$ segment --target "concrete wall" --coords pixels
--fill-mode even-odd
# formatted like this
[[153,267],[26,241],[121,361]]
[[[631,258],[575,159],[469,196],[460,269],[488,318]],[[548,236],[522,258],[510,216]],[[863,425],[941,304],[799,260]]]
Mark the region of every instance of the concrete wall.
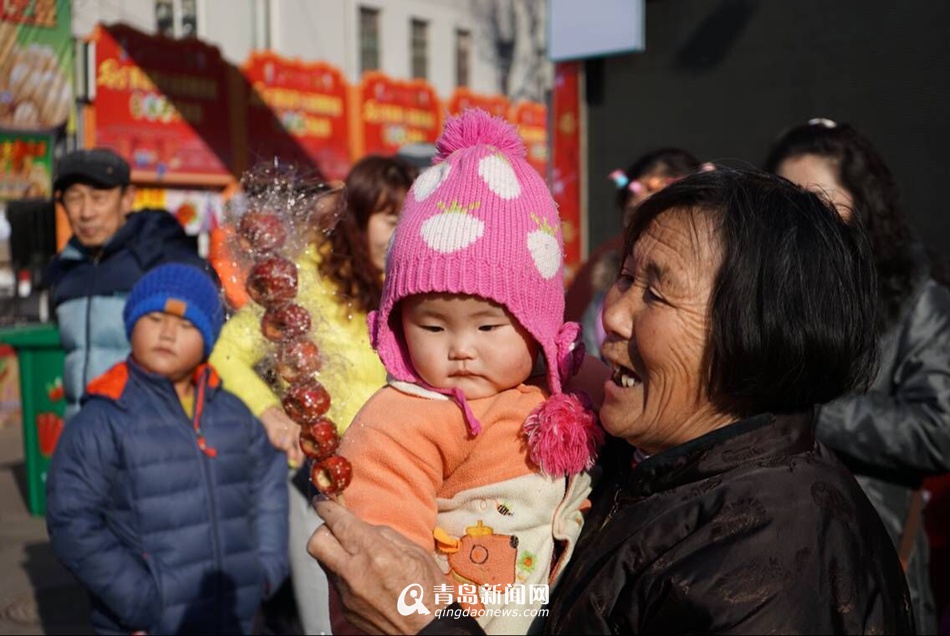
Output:
[[590,83],[589,125],[590,227],[593,245],[617,231],[619,219],[613,205],[614,191],[607,177],[612,169],[624,167],[643,152],[664,145],[682,146],[704,159],[739,165],[760,165],[770,143],[786,127],[820,116],[849,122],[869,136],[892,169],[901,187],[904,208],[931,249],[945,254],[950,250],[950,216],[944,187],[950,180],[950,164],[945,153],[950,145],[950,120],[946,116],[950,51],[950,3],[927,0],[906,0],[896,3],[885,0],[716,0],[655,0],[646,4],[647,50],[643,53],[613,57],[586,65],[592,76],[602,71],[602,80]]

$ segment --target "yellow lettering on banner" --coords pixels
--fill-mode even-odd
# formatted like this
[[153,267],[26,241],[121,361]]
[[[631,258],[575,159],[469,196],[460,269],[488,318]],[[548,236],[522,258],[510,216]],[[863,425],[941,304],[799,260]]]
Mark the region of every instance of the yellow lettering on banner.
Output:
[[372,100],[369,100],[363,103],[363,119],[368,123],[378,123],[378,119],[377,106],[376,102]]
[[522,126],[518,128],[522,138],[526,143],[541,142],[546,142],[547,136],[546,129],[541,127],[529,126]]
[[277,110],[299,110],[312,114],[339,117],[343,112],[343,103],[340,97],[315,93],[307,93],[291,89],[276,87],[268,87],[262,82],[256,82],[254,86],[254,99],[256,104],[265,104]]
[[194,76],[156,71],[149,73],[137,66],[122,65],[117,59],[106,59],[99,65],[97,73],[97,86],[119,91],[129,90],[150,92],[159,91],[173,96],[210,101],[218,99],[218,85],[214,80]]
[[426,129],[433,129],[435,126],[435,119],[434,114],[430,111],[415,109],[409,109],[406,119],[406,123],[411,126],[414,126]]
[[320,117],[305,116],[304,133],[308,136],[322,138],[329,138],[332,134],[332,121],[326,118]]
[[106,59],[99,66],[97,74],[97,85],[114,90],[126,90],[128,85],[128,75],[116,59]]
[[378,124],[382,123],[389,124],[396,124],[405,122],[406,113],[404,108],[398,105],[392,104],[380,104],[374,100],[369,100],[364,103],[363,110],[364,120],[369,123]]

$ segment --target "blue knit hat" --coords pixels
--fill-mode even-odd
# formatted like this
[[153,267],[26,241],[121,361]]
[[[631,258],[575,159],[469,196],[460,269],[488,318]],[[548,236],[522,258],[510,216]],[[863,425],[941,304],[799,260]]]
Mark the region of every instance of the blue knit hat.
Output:
[[161,312],[173,314],[188,319],[200,332],[204,341],[204,358],[208,357],[217,339],[224,321],[224,310],[217,287],[210,277],[200,269],[194,266],[172,263],[156,267],[143,276],[133,288],[125,304],[123,315],[127,335],[130,339],[134,327],[139,318],[151,312]]

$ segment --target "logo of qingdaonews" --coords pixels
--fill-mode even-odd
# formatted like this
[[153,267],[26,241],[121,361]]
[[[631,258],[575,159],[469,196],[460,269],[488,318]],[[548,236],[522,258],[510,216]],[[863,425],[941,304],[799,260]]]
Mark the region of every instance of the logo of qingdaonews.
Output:
[[[422,604],[423,590],[421,584],[411,584],[402,590],[397,602],[397,610],[403,616],[408,616],[414,613],[427,615],[431,612]],[[413,600],[411,604],[406,602],[406,596]]]

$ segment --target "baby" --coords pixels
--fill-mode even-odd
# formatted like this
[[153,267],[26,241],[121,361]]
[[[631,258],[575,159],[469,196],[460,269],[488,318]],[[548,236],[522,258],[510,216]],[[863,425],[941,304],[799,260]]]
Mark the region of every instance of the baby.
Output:
[[[380,310],[369,315],[370,338],[390,376],[390,382],[368,401],[345,434],[339,451],[354,465],[353,481],[345,494],[346,505],[368,522],[391,526],[434,553],[447,575],[445,589],[422,592],[449,594],[476,615],[489,633],[525,633],[570,554],[583,524],[582,508],[590,489],[589,470],[603,437],[585,396],[565,394],[561,386],[584,358],[577,324],[563,324],[563,248],[556,206],[539,174],[524,160],[524,146],[512,126],[477,109],[448,121],[438,144],[437,164],[419,176],[408,195],[390,249]],[[347,629],[337,613],[334,633]]]

